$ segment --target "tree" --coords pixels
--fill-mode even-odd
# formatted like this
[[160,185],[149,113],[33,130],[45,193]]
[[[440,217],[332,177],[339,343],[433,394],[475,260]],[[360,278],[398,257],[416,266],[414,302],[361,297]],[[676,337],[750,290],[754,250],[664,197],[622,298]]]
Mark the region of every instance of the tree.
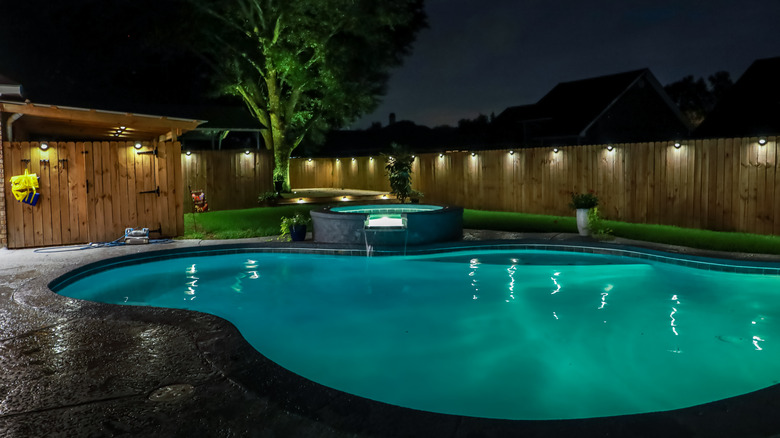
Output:
[[696,79],[691,75],[673,83],[666,85],[664,88],[666,92],[679,108],[690,124],[694,127],[698,126],[715,106],[715,105],[731,87],[733,83],[728,72],[720,71],[714,74],[709,76],[707,82],[702,78]]
[[274,154],[274,179],[284,179],[284,190],[289,190],[289,161],[291,153],[306,137],[342,126],[376,107],[385,91],[390,69],[399,65],[408,53],[417,34],[427,24],[422,0],[377,1],[373,0],[187,0],[196,8],[187,37],[191,48],[209,62],[215,71],[220,91],[225,94],[240,96],[254,116],[267,128],[262,133],[265,144]]

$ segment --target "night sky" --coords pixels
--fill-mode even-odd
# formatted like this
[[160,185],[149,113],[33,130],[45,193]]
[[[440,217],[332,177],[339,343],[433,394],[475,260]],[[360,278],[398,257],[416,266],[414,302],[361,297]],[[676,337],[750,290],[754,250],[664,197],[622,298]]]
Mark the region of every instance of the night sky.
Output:
[[[389,113],[395,112],[398,120],[409,120],[432,127],[445,124],[455,126],[460,119],[501,113],[506,107],[534,103],[558,83],[648,67],[665,86],[690,74],[700,78],[725,69],[735,82],[754,59],[780,56],[780,0],[605,0],[591,1],[519,0],[426,0],[430,28],[423,30],[403,66],[394,71],[383,104],[373,113],[352,124],[351,128],[364,128],[377,121],[386,126]],[[0,73],[22,83],[33,102],[141,112],[150,99],[166,104],[185,104],[208,85],[205,71],[164,53],[165,35],[150,43],[143,33],[152,19],[174,28],[176,21],[152,10],[175,4],[150,0],[119,1],[75,0],[60,3],[49,0],[27,0],[4,4],[0,33]]]
[[459,119],[499,113],[510,106],[534,103],[558,83],[649,67],[663,86],[689,75],[705,78],[716,71],[729,71],[734,82],[755,59],[780,56],[780,0],[627,0],[623,1],[493,0],[426,0],[430,26],[419,35],[413,53],[393,75],[384,103],[373,113],[352,125],[362,129],[377,120],[387,125],[389,112],[395,112],[398,120],[410,120],[427,126],[456,125]]

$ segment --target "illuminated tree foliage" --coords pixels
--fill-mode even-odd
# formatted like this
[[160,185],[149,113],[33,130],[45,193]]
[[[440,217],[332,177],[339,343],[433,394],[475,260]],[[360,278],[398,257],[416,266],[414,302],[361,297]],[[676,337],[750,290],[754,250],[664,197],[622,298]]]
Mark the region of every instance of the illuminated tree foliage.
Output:
[[240,96],[253,114],[267,129],[262,132],[266,147],[274,152],[274,180],[284,179],[285,190],[289,190],[289,161],[292,151],[309,135],[343,125],[376,107],[385,91],[390,69],[401,64],[402,58],[407,55],[417,34],[427,24],[422,0],[189,0],[198,16],[194,18],[188,36],[192,48],[210,63],[217,73],[221,93]]

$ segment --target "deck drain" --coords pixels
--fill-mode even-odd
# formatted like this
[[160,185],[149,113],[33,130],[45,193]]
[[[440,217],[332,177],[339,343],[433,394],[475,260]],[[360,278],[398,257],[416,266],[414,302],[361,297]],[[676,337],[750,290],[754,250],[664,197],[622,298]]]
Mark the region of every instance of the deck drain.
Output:
[[157,402],[170,402],[191,396],[194,391],[194,386],[187,384],[174,384],[159,388],[153,391],[148,397],[149,400]]

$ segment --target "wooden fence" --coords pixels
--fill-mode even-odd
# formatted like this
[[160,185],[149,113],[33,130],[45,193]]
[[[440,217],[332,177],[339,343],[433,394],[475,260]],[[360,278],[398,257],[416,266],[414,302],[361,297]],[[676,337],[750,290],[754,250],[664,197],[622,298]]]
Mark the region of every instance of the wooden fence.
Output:
[[[614,145],[611,151],[606,145],[568,146],[557,148],[527,148],[514,150],[464,151],[419,155],[414,164],[413,186],[425,194],[424,202],[459,205],[467,208],[558,215],[573,215],[568,207],[571,193],[593,191],[600,197],[600,210],[605,218],[638,223],[664,224],[705,229],[780,235],[780,177],[776,137],[770,137],[761,145],[758,138],[732,138],[682,141],[678,148],[673,142],[655,142]],[[295,159],[291,164],[291,180],[294,187],[354,188],[388,190],[381,160],[361,157],[353,159]]]
[[164,143],[146,144],[138,151],[131,142],[49,142],[47,150],[42,150],[37,142],[11,143],[3,142],[6,179],[24,173],[25,169],[39,177],[40,200],[35,207],[16,201],[11,192],[11,184],[5,184],[5,191],[9,248],[16,248],[112,241],[124,235],[125,227],[144,227],[158,231],[150,237],[173,237],[183,233],[182,178],[179,157],[182,149],[179,143]]
[[205,193],[209,210],[226,210],[256,207],[259,194],[273,190],[272,176],[273,158],[270,152],[265,149],[251,150],[248,155],[244,150],[216,150],[192,151],[190,155],[181,154],[181,163],[184,190],[182,201],[186,212],[194,212],[194,206],[190,191],[200,190]]

